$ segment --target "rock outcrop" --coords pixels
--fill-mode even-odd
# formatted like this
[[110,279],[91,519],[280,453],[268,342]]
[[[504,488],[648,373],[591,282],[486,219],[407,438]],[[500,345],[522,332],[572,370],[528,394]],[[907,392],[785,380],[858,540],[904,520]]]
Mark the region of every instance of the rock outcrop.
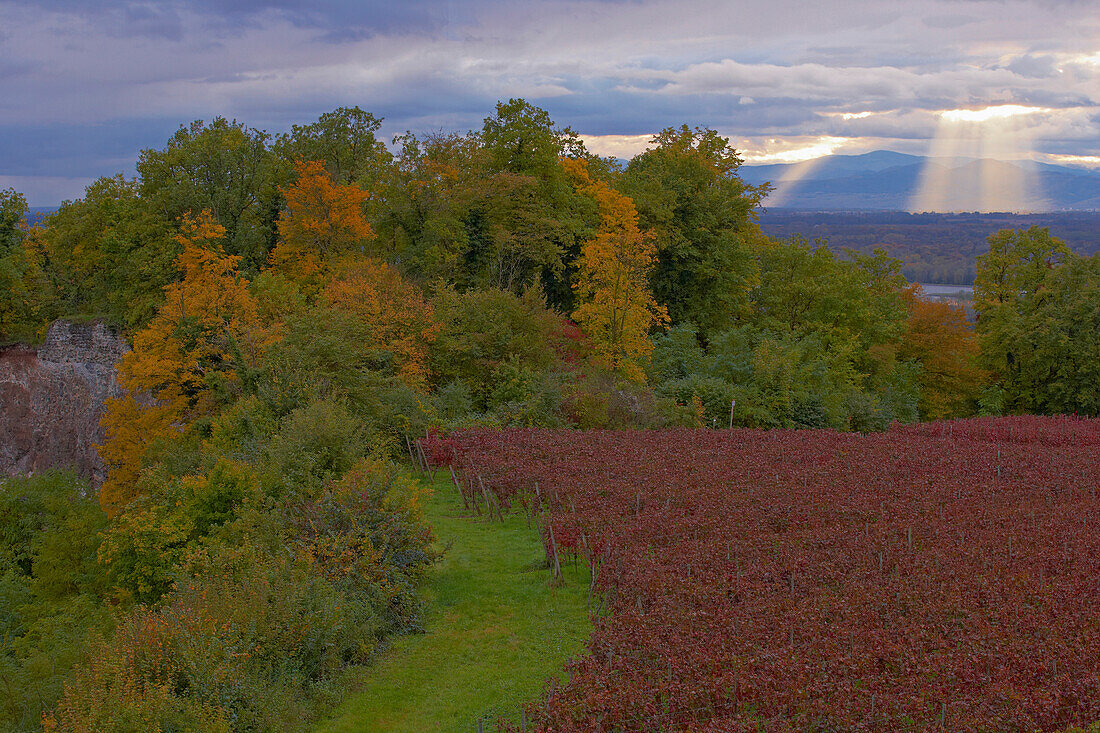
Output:
[[0,350],[0,475],[28,474],[54,467],[73,467],[97,486],[103,481],[105,470],[94,446],[104,438],[99,424],[106,398],[120,394],[115,366],[128,347],[121,335],[101,323],[81,324],[58,320],[50,328],[43,344],[37,349],[18,345]]

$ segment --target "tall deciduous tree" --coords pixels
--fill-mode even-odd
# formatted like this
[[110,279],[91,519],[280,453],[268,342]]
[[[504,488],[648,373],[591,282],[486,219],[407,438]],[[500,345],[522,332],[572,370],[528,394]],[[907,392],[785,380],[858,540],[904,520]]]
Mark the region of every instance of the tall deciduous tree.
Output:
[[571,264],[579,254],[579,244],[591,231],[594,211],[577,195],[558,162],[560,157],[591,159],[575,132],[556,127],[547,112],[519,98],[497,103],[494,115],[486,118],[480,136],[486,160],[484,196],[467,219],[471,258],[481,272],[480,284],[518,291],[539,280],[551,306],[572,310]]
[[685,127],[666,129],[654,137],[650,149],[631,160],[623,175],[620,189],[635,201],[643,228],[656,234],[659,262],[651,279],[656,300],[667,307],[673,323],[694,322],[704,334],[716,333],[734,324],[746,307],[748,293],[759,278],[751,244],[760,238],[754,210],[768,189],[745,185],[736,174],[742,162],[727,140],[712,130]]
[[399,258],[406,273],[422,281],[447,280],[464,289],[472,284],[476,274],[470,264],[469,252],[471,244],[469,224],[472,208],[481,195],[485,156],[476,135],[434,134],[421,137],[408,134],[397,139],[401,146],[395,162],[395,174],[385,195],[387,207],[377,224],[381,250]]
[[139,196],[137,182],[119,176],[100,178],[88,186],[83,199],[65,203],[47,219],[41,236],[49,256],[52,274],[58,284],[60,298],[66,313],[100,317],[131,327],[144,326],[155,314],[166,285],[180,276],[174,264],[180,245],[171,235],[170,226]]
[[1100,347],[1096,335],[1100,325],[1100,259],[1077,257],[1045,228],[1033,227],[1027,230],[1002,230],[989,237],[989,251],[978,258],[978,272],[975,282],[974,301],[978,316],[977,327],[984,365],[991,371],[995,388],[999,390],[1003,409],[1010,412],[1100,414],[1100,366]]
[[984,367],[991,372],[993,381],[1005,391],[1007,400],[1005,407],[1011,411],[1042,411],[1042,400],[1035,391],[1042,388],[1024,365],[1033,346],[1025,321],[1045,298],[1044,290],[1049,273],[1061,267],[1073,255],[1062,241],[1051,236],[1047,228],[1033,227],[1026,230],[1001,230],[988,237],[989,251],[977,258],[977,272],[974,284],[974,307],[977,313],[977,329]]
[[962,306],[924,298],[919,285],[914,285],[904,291],[909,316],[898,352],[899,358],[918,362],[922,367],[918,379],[920,390],[919,406],[921,417],[931,420],[964,417],[973,414],[978,396],[986,376],[979,364],[980,356],[976,333]]
[[370,191],[376,188],[392,161],[392,156],[377,137],[382,120],[358,107],[340,107],[319,117],[317,121],[308,125],[293,125],[290,132],[279,137],[273,148],[290,164],[299,160],[322,161],[332,180],[339,185],[353,184]]
[[665,325],[668,320],[666,308],[657,304],[650,289],[649,277],[656,264],[656,248],[652,235],[639,231],[637,212],[630,198],[614,190],[605,182],[592,180],[584,161],[565,159],[562,163],[578,192],[597,203],[601,219],[595,235],[582,244],[575,284],[578,304],[573,314],[574,320],[591,339],[597,358],[629,379],[640,382],[645,380],[645,365],[653,348],[648,334],[655,327]]
[[175,221],[186,215],[197,217],[202,210],[209,210],[225,231],[225,252],[242,258],[242,270],[253,273],[259,270],[274,243],[275,223],[281,204],[277,187],[287,176],[278,159],[268,148],[269,134],[217,116],[208,124],[197,120],[189,126],[181,126],[163,150],[143,150],[137,164],[142,197],[148,200],[166,221]]
[[335,184],[321,161],[297,161],[296,166],[298,177],[296,183],[281,189],[286,199],[287,209],[280,217],[278,224],[279,242],[271,255],[271,264],[275,270],[313,289],[319,288],[327,266],[343,256],[351,254],[364,255],[368,241],[374,238],[374,232],[364,215],[363,204],[369,194],[356,186]]
[[744,318],[758,327],[778,333],[792,332],[802,336],[813,335],[829,347],[862,354],[874,346],[897,341],[904,329],[906,311],[900,295],[905,280],[900,276],[900,262],[879,251],[870,256],[852,253],[852,259],[840,259],[822,243],[815,244],[797,237],[787,241],[765,243],[757,249],[759,285],[750,292],[750,311]]
[[24,218],[28,210],[24,197],[13,189],[0,190],[0,343],[13,340],[32,341],[42,336],[52,312],[53,294],[43,267],[42,254],[37,237],[29,237]]
[[133,350],[124,356],[118,367],[120,384],[128,391],[123,398],[108,400],[103,423],[107,437],[99,452],[110,472],[99,495],[106,512],[115,514],[136,497],[137,479],[145,453],[157,440],[169,436],[198,416],[214,412],[227,393],[235,391],[241,377],[257,367],[266,338],[260,326],[256,303],[248,289],[248,282],[237,272],[241,257],[226,254],[221,247],[226,231],[205,211],[196,219],[184,218],[178,238],[182,250],[177,261],[183,279],[165,287],[165,300],[151,324],[134,334]]

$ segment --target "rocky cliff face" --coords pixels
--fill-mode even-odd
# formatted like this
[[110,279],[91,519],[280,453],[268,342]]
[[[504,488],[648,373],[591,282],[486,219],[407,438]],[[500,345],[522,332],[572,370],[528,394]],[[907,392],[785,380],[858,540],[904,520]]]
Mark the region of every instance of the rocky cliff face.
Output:
[[53,467],[73,467],[97,485],[103,481],[105,471],[94,446],[104,438],[99,424],[105,398],[119,395],[115,366],[128,347],[121,336],[103,324],[78,324],[58,320],[50,328],[44,343],[38,349],[16,346],[0,350],[0,475],[35,473]]

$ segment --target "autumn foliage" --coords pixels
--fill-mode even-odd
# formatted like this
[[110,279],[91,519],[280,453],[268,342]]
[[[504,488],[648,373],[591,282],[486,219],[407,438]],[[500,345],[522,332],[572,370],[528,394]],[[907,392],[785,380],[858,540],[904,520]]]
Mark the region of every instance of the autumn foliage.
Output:
[[346,260],[335,267],[333,275],[323,291],[323,299],[326,304],[353,315],[359,327],[354,336],[363,347],[391,353],[396,372],[408,386],[426,388],[429,373],[427,362],[429,348],[439,330],[432,305],[425,298],[421,289],[407,280],[393,267],[379,260],[364,258]]
[[295,165],[298,179],[295,184],[280,188],[286,200],[286,210],[280,216],[278,223],[279,242],[271,253],[269,261],[276,271],[304,284],[318,285],[327,264],[342,255],[351,253],[364,254],[364,244],[375,236],[364,214],[363,205],[370,195],[358,186],[335,184],[328,173],[324,161],[299,161]]
[[505,505],[544,510],[542,525],[548,556],[579,557],[592,566],[596,627],[586,653],[567,664],[569,682],[549,687],[543,699],[528,708],[528,730],[549,731],[1063,730],[1100,719],[1100,629],[1095,620],[1100,601],[1100,421],[1023,417],[918,424],[867,436],[829,431],[470,431],[428,442],[435,458],[452,462],[471,500],[487,488]]
[[972,413],[973,405],[988,374],[979,365],[979,347],[975,331],[963,307],[952,303],[930,300],[923,297],[919,284],[902,291],[908,308],[908,319],[899,352],[899,358],[916,360],[922,367],[918,382],[921,388],[920,405],[921,415],[927,419],[939,419],[965,416]]
[[649,285],[649,277],[656,264],[656,246],[651,235],[641,232],[638,225],[638,213],[632,200],[603,182],[592,178],[584,161],[563,158],[562,163],[579,193],[594,200],[599,207],[600,221],[595,236],[583,243],[574,288],[578,303],[572,317],[591,340],[596,359],[635,382],[645,381],[644,365],[653,349],[649,334],[652,329],[668,324],[667,309],[656,302]]
[[238,257],[225,254],[219,245],[226,231],[205,211],[196,220],[185,216],[177,238],[183,250],[176,261],[183,278],[165,288],[165,299],[151,323],[134,335],[133,350],[124,356],[118,367],[120,384],[128,394],[108,401],[103,423],[107,438],[99,451],[110,472],[100,491],[101,504],[112,515],[134,498],[143,453],[158,440],[168,437],[196,416],[214,412],[223,394],[234,389],[239,370],[256,367],[267,338],[260,324],[255,300],[248,291],[248,282],[237,273]]

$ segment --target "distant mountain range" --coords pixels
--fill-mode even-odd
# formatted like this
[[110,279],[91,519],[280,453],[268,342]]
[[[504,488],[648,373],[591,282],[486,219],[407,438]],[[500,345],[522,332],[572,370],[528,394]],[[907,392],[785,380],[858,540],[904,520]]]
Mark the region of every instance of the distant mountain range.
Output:
[[1023,212],[1100,211],[1100,171],[1022,161],[963,158],[932,158],[885,151],[878,151],[860,155],[835,155],[801,163],[743,166],[739,170],[740,177],[749,184],[773,183],[773,192],[764,203],[765,207],[817,211],[1009,211]]

